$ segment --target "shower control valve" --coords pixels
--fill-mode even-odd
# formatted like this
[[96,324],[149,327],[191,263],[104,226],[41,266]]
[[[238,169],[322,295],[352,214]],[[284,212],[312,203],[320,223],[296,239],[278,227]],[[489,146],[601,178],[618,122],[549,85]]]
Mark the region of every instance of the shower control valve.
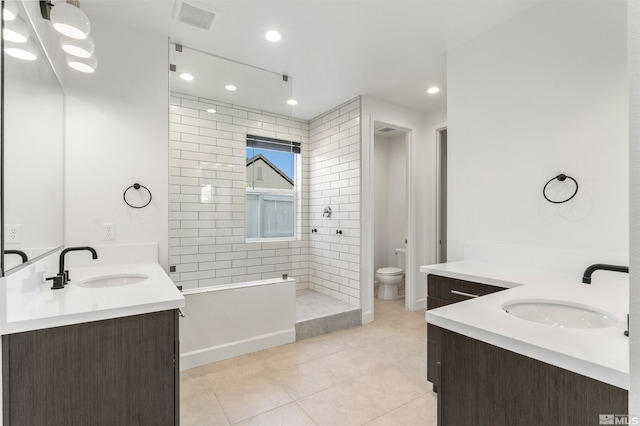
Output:
[[336,230],[336,234],[342,235],[343,231],[341,230]]

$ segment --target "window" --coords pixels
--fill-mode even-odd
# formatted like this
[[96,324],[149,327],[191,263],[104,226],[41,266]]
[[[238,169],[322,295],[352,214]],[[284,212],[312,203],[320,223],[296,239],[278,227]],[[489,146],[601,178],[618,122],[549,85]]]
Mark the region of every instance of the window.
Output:
[[247,135],[246,162],[246,239],[287,238],[295,237],[295,184],[297,157],[300,152],[300,143],[276,139]]

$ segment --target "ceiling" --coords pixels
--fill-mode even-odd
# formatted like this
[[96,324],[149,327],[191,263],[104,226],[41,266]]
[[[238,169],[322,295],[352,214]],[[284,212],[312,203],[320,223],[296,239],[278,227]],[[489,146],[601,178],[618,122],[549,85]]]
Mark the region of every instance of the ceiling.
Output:
[[[91,19],[98,17],[147,32],[167,36],[175,43],[278,73],[291,76],[293,97],[299,102],[293,109],[293,117],[310,119],[359,95],[367,95],[418,111],[426,112],[446,106],[446,52],[453,48],[545,0],[268,0],[183,0],[190,4],[215,11],[216,17],[210,31],[201,30],[173,20],[178,0],[83,0],[80,5]],[[278,43],[265,41],[264,34],[268,29],[277,29],[283,33],[283,40]],[[437,95],[426,95],[426,88],[437,85],[442,89]]]

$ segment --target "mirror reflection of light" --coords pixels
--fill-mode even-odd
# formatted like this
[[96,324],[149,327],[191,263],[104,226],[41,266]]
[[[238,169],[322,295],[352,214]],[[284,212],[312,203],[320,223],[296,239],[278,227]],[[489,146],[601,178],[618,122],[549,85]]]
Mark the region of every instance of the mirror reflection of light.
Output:
[[4,52],[13,57],[23,60],[32,61],[38,58],[39,51],[38,47],[33,40],[29,38],[26,43],[18,43],[6,41],[5,46]]
[[293,106],[298,104],[298,102],[294,99],[289,99],[287,102],[287,104]]
[[6,22],[3,31],[3,36],[4,40],[19,43],[24,43],[28,40],[30,31],[24,21],[19,17],[11,21]]
[[15,19],[17,15],[16,3],[10,2],[9,3],[5,3],[5,5],[3,9],[3,19],[6,21],[11,21]]
[[233,85],[230,84],[225,86],[225,89],[229,91],[236,91],[237,89],[237,87]]
[[87,39],[83,40],[72,39],[67,37],[63,37],[60,42],[62,49],[67,53],[74,56],[82,58],[87,58],[91,57],[95,49],[94,41],[89,37]]
[[75,58],[67,58],[67,62],[70,67],[78,71],[85,73],[92,73],[96,70],[97,66],[97,60],[95,57],[85,58],[79,58],[73,57]]
[[204,185],[201,187],[200,202],[203,203],[210,203],[213,201],[212,192],[212,185],[210,184],[206,184],[208,185]]
[[212,108],[208,108],[207,110],[206,108],[206,112],[211,113],[212,113],[212,114],[217,112],[216,109]]
[[180,76],[180,78],[186,81],[190,81],[194,80],[194,76],[188,73],[182,73],[178,76]]

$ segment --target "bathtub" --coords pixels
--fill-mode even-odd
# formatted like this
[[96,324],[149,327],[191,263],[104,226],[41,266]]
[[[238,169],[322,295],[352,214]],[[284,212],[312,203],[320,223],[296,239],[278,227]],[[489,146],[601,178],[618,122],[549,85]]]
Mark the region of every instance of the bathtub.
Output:
[[187,290],[183,291],[186,303],[183,309],[185,317],[180,318],[180,369],[184,370],[233,357],[293,342],[295,341],[295,310],[296,280],[290,278],[285,280],[281,279],[266,280]]

